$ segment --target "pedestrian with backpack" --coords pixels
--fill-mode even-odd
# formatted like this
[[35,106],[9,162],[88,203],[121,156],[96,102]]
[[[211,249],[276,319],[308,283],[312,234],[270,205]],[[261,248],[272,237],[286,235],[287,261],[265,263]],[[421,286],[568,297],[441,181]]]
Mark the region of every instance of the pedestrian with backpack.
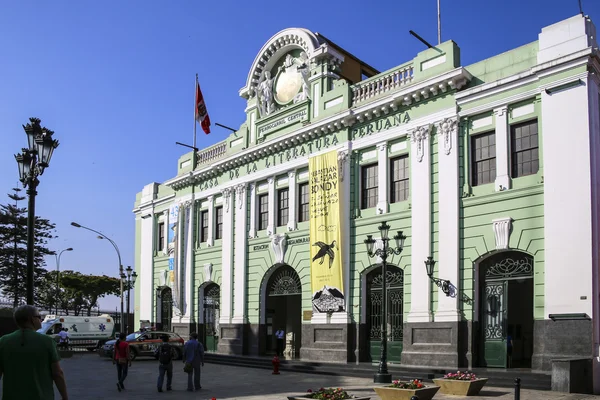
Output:
[[172,388],[173,364],[172,365],[173,353],[173,346],[167,342],[170,340],[168,335],[163,335],[161,338],[163,343],[155,349],[155,353],[158,358],[159,362],[159,372],[157,385],[158,389],[158,393],[163,391],[164,376],[166,372],[167,377],[167,381],[166,390],[171,392]]

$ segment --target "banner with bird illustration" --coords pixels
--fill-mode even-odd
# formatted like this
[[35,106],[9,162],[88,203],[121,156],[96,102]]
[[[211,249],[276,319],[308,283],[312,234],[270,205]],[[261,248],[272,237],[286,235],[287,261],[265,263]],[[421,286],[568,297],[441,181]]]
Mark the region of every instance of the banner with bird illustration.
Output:
[[339,312],[345,310],[345,303],[343,285],[343,274],[342,245],[341,241],[342,233],[340,204],[340,175],[337,151],[332,151],[309,158],[309,195],[310,239],[311,279],[313,312]]

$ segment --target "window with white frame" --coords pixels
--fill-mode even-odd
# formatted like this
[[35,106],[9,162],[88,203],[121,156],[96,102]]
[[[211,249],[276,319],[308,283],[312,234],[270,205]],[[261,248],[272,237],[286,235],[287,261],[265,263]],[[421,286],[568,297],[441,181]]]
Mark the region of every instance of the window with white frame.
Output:
[[390,160],[391,173],[390,176],[390,186],[391,190],[390,195],[390,203],[394,203],[404,201],[409,198],[409,160],[408,155],[404,155],[397,157]]
[[496,176],[496,154],[495,133],[494,131],[471,136],[471,182],[472,186],[476,186],[495,182]]
[[533,120],[511,126],[511,177],[515,178],[535,174],[539,171],[539,152],[538,129],[538,124],[537,120]]
[[373,164],[371,165],[363,166],[361,172],[361,186],[362,190],[361,197],[361,208],[364,209],[375,207],[377,205],[378,197],[378,164]]

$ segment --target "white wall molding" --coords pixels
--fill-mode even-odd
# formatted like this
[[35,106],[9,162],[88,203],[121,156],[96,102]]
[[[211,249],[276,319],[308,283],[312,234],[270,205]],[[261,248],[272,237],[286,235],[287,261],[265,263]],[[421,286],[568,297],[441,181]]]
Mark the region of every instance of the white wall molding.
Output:
[[267,236],[272,235],[275,231],[276,206],[276,198],[275,181],[274,176],[268,177],[268,217]]
[[492,224],[495,238],[496,250],[504,250],[509,248],[510,233],[511,233],[513,219],[510,217],[501,218],[492,220]]
[[248,238],[255,238],[257,234],[256,227],[257,216],[256,195],[257,186],[256,188],[256,182],[250,182],[250,214],[249,229]]
[[214,229],[215,217],[214,196],[209,194],[208,199],[208,224],[209,228],[208,230],[207,247],[212,247],[214,244]]
[[247,210],[245,199],[246,195],[246,184],[236,186],[237,199],[239,206],[235,207],[235,241],[234,246],[235,262],[232,266],[234,270],[234,289],[235,293],[234,312],[232,323],[240,324],[244,324],[248,322],[247,309],[247,284],[248,276],[247,272],[248,268],[246,255],[248,251],[246,232]]
[[[139,265],[139,270],[137,271],[140,276],[140,292],[139,297],[140,301],[139,306],[139,319],[144,320],[153,321],[154,297],[154,265],[153,260],[155,240],[154,241],[155,218],[140,219],[140,242]],[[138,325],[140,321],[135,321],[134,326]]]
[[388,142],[384,142],[377,144],[378,154],[377,158],[378,160],[378,201],[376,206],[377,210],[376,214],[386,214],[389,210],[388,191],[389,185],[388,175],[389,165],[387,154],[388,150]]
[[193,320],[194,312],[194,306],[192,301],[193,297],[192,291],[194,286],[195,269],[194,262],[194,245],[195,241],[194,234],[194,201],[185,202],[185,206],[188,220],[186,221],[187,225],[186,240],[186,251],[185,258],[186,262],[185,277],[185,299],[184,316]]
[[289,194],[288,195],[288,222],[287,227],[288,231],[296,230],[297,225],[296,222],[297,214],[298,214],[296,205],[297,201],[297,196],[296,171],[289,171],[288,174]]
[[[222,259],[221,272],[222,270],[221,295],[220,313],[219,324],[230,324],[232,315],[232,305],[233,289],[232,285],[233,279],[233,253],[234,249],[233,236],[233,221],[234,207],[223,207],[223,228],[222,249],[221,253]],[[225,188],[223,192],[224,203],[230,203],[233,192],[230,188]]]

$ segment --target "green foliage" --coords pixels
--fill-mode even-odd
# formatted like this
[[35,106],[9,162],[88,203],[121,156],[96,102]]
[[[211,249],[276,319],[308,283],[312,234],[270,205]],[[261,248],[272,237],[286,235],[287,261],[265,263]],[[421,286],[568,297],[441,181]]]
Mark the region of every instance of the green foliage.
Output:
[[99,299],[107,295],[118,295],[120,292],[120,283],[119,279],[104,275],[100,276],[83,274],[75,271],[68,270],[61,271],[58,277],[60,285],[60,289],[57,295],[57,271],[49,271],[44,274],[44,278],[40,288],[39,302],[47,307],[51,309],[57,308],[64,310],[68,313],[71,312],[75,315],[91,314],[93,308],[97,306]]
[[[25,200],[25,196],[19,195],[20,189],[14,188],[14,194],[7,195],[15,204],[0,205],[0,288],[5,296],[10,297],[15,308],[26,299],[26,270],[27,248],[27,209],[19,206],[19,201]],[[54,253],[47,248],[48,241],[54,237],[55,225],[47,220],[36,216],[35,221],[34,273],[34,282],[36,293],[43,280],[45,263],[44,257]]]

